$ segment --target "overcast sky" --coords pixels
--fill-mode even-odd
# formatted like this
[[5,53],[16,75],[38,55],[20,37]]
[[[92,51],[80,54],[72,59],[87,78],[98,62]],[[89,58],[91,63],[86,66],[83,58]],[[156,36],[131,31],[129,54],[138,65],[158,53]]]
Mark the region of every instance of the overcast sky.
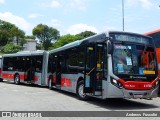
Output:
[[[41,23],[55,28],[59,30],[61,35],[69,34],[76,34],[86,30],[89,30],[98,33],[104,32],[108,30],[115,30],[122,31],[122,0],[0,0],[0,19],[13,23],[21,29],[24,30],[27,35],[32,35],[32,29],[37,25]],[[157,29],[160,29],[160,0],[124,0],[125,30],[126,31],[138,33],[143,33]]]

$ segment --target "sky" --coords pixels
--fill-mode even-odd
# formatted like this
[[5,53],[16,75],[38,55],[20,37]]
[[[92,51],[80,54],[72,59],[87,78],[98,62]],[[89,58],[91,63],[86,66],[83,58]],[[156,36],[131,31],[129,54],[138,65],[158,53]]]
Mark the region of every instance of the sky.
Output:
[[[70,34],[74,35],[87,30],[92,32],[99,33],[105,32],[109,30],[119,31],[123,31],[122,16],[122,0],[0,0],[0,19],[14,24],[21,29],[28,35],[32,35],[32,29],[39,24],[44,24],[49,26],[55,28],[60,31],[60,35]],[[160,0],[124,0],[124,31],[138,33],[142,34],[151,31],[155,30],[160,29]]]

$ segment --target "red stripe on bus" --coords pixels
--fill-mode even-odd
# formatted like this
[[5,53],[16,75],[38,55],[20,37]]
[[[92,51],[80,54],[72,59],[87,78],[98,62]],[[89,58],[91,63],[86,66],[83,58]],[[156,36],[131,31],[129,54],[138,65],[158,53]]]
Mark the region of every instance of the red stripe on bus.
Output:
[[68,78],[61,78],[61,86],[70,87],[71,87],[71,80]]
[[2,77],[3,78],[8,78],[8,74],[4,74],[3,72]]
[[14,74],[4,73],[3,72],[2,77],[5,78],[14,79]]
[[119,82],[122,83],[124,88],[130,90],[150,90],[153,86],[155,84],[156,80],[155,79],[152,83],[150,82],[143,82],[133,81],[129,81],[125,82],[124,80],[120,79],[119,78]]
[[35,75],[34,77],[34,81],[38,81],[38,76]]
[[24,74],[20,74],[20,80],[23,80],[24,82],[25,76]]
[[53,77],[53,82],[56,82],[56,77]]
[[[7,79],[13,79],[14,81],[14,74],[4,73],[2,74],[2,78]],[[24,80],[25,79],[25,75],[24,74],[20,74],[20,80]]]

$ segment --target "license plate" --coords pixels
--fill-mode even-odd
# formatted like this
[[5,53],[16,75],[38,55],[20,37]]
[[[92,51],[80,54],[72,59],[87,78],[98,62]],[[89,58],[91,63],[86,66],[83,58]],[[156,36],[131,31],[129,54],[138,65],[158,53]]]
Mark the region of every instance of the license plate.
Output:
[[136,100],[138,98],[142,98],[144,96],[142,95],[133,95],[133,96]]

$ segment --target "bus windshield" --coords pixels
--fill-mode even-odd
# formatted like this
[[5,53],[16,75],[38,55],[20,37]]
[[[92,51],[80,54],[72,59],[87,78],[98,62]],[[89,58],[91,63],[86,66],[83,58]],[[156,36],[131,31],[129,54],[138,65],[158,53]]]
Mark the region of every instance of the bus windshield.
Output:
[[113,61],[113,72],[116,74],[122,74],[139,75],[155,75],[156,73],[155,69],[156,63],[154,51],[154,48],[149,46],[140,45],[126,44],[114,44]]

